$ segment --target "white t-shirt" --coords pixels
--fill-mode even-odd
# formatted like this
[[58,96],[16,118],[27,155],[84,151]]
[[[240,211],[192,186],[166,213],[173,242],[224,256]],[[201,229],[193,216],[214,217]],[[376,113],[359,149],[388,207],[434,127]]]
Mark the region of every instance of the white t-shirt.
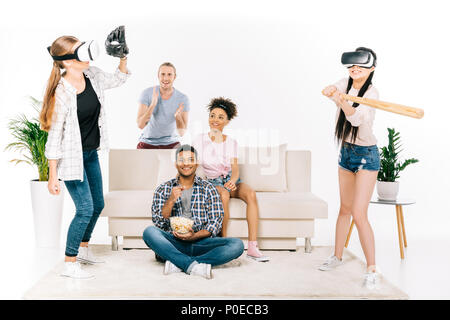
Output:
[[[345,140],[345,142],[353,143],[362,146],[369,146],[377,144],[377,140],[373,133],[373,125],[376,109],[362,104],[361,104],[355,109],[356,111],[352,116],[346,116],[346,119],[350,122],[352,126],[359,127],[357,136],[355,142],[351,142],[351,133]],[[379,94],[377,89],[371,84],[363,96],[364,98],[375,99],[379,100]],[[348,82],[348,78],[344,78],[334,84],[339,91],[345,94]],[[356,96],[358,95],[359,90],[352,87],[348,93],[349,95]],[[336,117],[336,123],[337,123],[341,109],[342,108],[337,108]],[[354,103],[348,100],[348,102],[351,106]]]

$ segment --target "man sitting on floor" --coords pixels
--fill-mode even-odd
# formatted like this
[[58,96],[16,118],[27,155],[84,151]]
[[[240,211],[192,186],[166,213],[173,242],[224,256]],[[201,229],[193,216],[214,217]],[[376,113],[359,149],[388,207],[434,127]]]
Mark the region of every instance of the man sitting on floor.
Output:
[[[176,166],[178,173],[177,177],[160,185],[155,191],[152,206],[152,218],[154,225],[146,228],[143,234],[143,239],[149,248],[153,250],[155,254],[165,260],[164,274],[184,271],[188,274],[201,276],[208,279],[212,278],[211,266],[224,264],[239,257],[244,252],[244,246],[242,240],[235,238],[228,238],[216,237],[221,230],[224,212],[221,200],[216,188],[210,183],[196,176],[197,162],[197,152],[191,145],[183,145],[176,150]],[[171,229],[169,217],[186,217],[195,221],[186,233],[180,233]]]

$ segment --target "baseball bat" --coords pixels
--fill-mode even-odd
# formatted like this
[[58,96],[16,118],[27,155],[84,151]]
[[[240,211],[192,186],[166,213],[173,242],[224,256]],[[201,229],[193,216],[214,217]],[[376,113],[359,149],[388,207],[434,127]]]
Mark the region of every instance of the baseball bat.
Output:
[[343,98],[350,101],[366,105],[375,108],[394,113],[420,119],[424,116],[424,109],[416,108],[408,106],[372,99],[353,96],[346,94],[340,93]]
[[345,94],[342,94],[342,97],[347,100],[362,104],[379,109],[390,112],[411,117],[415,118],[420,119],[424,116],[424,109],[416,108],[398,104],[372,99],[353,96]]

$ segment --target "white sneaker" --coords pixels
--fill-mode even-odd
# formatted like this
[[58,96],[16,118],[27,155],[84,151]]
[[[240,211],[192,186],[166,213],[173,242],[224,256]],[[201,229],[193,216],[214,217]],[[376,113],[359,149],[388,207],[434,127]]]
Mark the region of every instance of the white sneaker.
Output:
[[163,273],[164,275],[168,275],[172,273],[178,273],[183,271],[171,262],[168,260],[166,260],[164,269]]
[[343,261],[338,259],[337,257],[333,255],[334,256],[329,257],[318,269],[322,271],[328,271],[333,269],[343,264]]
[[68,277],[75,279],[87,279],[92,278],[95,276],[94,275],[82,270],[81,266],[79,262],[65,262],[64,265],[64,269],[62,273],[59,275],[63,276]]
[[368,289],[371,290],[379,288],[380,278],[380,273],[376,272],[369,272],[364,274],[364,281],[363,286]]
[[192,269],[190,273],[190,275],[199,276],[203,277],[207,279],[211,279],[212,277],[211,264],[210,264],[198,263],[200,264],[196,264]]
[[79,252],[77,256],[77,261],[78,261],[84,264],[89,264],[104,263],[105,261],[98,259],[92,252],[89,247],[80,247],[79,250]]

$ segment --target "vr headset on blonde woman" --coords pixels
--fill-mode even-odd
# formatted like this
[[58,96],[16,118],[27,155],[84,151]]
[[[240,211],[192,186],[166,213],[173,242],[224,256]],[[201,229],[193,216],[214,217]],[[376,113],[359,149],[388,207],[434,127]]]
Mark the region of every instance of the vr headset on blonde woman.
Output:
[[75,59],[81,62],[88,62],[93,61],[99,57],[100,51],[98,43],[94,40],[88,40],[90,41],[83,42],[78,46],[73,54],[68,54],[60,56],[55,56],[51,55],[50,51],[51,47],[47,47],[47,49],[54,60],[57,61],[70,60]]

